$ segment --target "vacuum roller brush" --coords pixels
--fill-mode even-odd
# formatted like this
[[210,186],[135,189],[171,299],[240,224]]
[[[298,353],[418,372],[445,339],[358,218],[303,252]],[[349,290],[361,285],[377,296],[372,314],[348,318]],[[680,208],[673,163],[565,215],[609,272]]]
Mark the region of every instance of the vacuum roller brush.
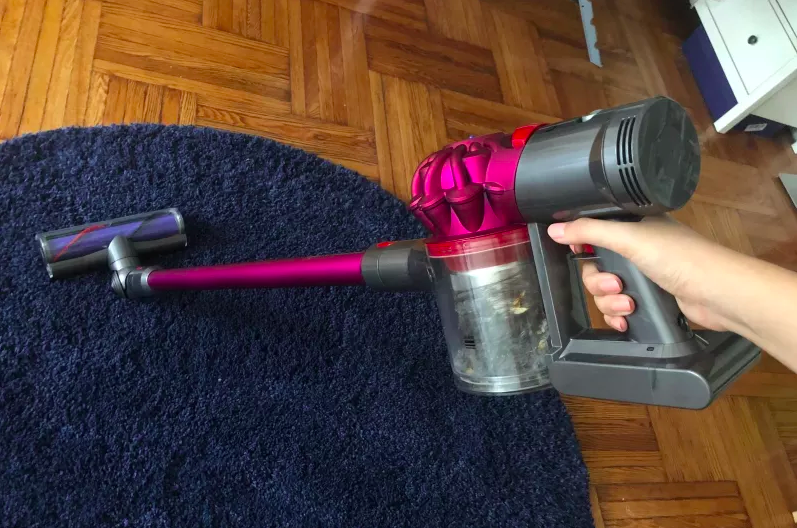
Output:
[[114,238],[119,236],[129,240],[138,255],[142,255],[173,251],[185,248],[187,243],[183,218],[177,209],[172,208],[139,214],[37,234],[36,238],[50,279],[54,280],[66,278],[95,270],[108,268],[108,248]]

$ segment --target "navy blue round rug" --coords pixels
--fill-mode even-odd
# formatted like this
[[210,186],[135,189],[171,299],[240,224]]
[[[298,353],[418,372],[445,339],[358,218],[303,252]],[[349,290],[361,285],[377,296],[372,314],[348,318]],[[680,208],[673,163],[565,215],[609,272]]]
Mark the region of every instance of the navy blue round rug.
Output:
[[378,240],[421,237],[425,234],[401,202],[353,172],[296,149],[258,138],[206,129],[144,126],[67,129],[18,138],[0,145],[0,205],[6,216],[0,238],[0,295],[2,299],[0,365],[0,526],[298,526],[405,527],[447,526],[592,527],[586,471],[568,414],[554,391],[509,398],[482,398],[459,393],[453,384],[436,307],[432,295],[380,293],[357,287],[176,293],[147,302],[123,301],[112,294],[106,272],[50,284],[33,238],[37,232],[169,207],[179,208],[186,218],[190,249],[156,259],[164,266],[193,265],[360,250]]

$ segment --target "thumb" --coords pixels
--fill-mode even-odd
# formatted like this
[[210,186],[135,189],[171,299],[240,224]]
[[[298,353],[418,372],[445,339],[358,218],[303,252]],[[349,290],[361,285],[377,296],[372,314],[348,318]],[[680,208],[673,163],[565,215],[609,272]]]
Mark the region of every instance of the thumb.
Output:
[[571,222],[551,224],[548,228],[548,233],[551,238],[558,243],[571,245],[576,244],[587,244],[600,246],[628,257],[629,250],[635,246],[635,238],[639,233],[633,229],[629,229],[628,222],[620,222],[600,220],[588,218],[581,218]]

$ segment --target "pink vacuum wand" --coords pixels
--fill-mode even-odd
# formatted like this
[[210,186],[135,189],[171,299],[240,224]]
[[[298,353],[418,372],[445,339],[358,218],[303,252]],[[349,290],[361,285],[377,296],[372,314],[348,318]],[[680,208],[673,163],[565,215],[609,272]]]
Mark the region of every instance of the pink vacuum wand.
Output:
[[112,272],[112,288],[120,297],[131,298],[147,297],[161,291],[358,285],[365,284],[378,289],[408,290],[429,288],[431,284],[426,268],[426,256],[422,241],[381,242],[363,252],[188,268],[168,269],[141,265],[140,256],[185,248],[187,242],[182,215],[175,209],[167,209],[35,235],[49,275],[52,280],[67,278],[93,269],[110,268]]
[[[410,210],[432,232],[429,239],[378,243],[358,253],[179,269],[141,266],[140,256],[186,247],[185,224],[174,208],[40,234],[36,237],[51,279],[60,279],[97,268],[111,267],[113,291],[124,298],[137,298],[168,290],[358,285],[393,291],[435,289],[455,380],[459,388],[477,394],[517,394],[551,386],[567,394],[700,409],[757,360],[760,351],[749,342],[731,333],[692,332],[675,300],[621,256],[596,246],[593,252],[575,255],[546,237],[546,223],[591,217],[630,222],[683,207],[693,194],[699,180],[700,152],[696,130],[683,108],[671,99],[658,97],[558,123],[528,125],[508,134],[498,133],[453,143],[423,159],[412,178]],[[575,262],[588,259],[620,278],[636,305],[625,334],[597,332],[589,328]]]

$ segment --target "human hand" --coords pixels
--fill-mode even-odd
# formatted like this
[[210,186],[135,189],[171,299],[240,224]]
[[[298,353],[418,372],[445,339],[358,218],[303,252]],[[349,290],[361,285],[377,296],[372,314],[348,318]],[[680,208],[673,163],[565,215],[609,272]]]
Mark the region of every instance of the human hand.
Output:
[[[570,245],[574,251],[579,252],[582,244],[591,244],[609,249],[627,258],[654,282],[675,297],[681,310],[689,320],[713,330],[729,330],[732,323],[711,286],[716,283],[711,276],[723,272],[721,262],[739,255],[701,236],[690,229],[664,216],[646,218],[639,222],[617,222],[583,218],[572,222],[552,224],[547,230],[553,241]],[[600,271],[592,261],[583,266],[582,278],[586,289],[595,296],[596,305],[610,326],[622,332],[629,328],[625,316],[632,314],[635,308],[633,299],[622,293],[622,284],[618,276]]]

